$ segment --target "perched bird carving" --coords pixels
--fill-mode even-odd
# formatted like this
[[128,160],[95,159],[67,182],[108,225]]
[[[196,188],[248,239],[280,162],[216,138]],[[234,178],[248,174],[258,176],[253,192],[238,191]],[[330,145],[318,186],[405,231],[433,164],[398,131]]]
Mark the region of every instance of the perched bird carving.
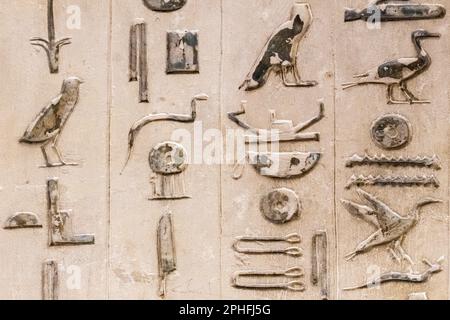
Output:
[[[287,21],[277,28],[266,44],[261,54],[254,65],[239,89],[243,88],[247,91],[255,90],[261,87],[266,83],[271,71],[281,72],[281,75],[284,85],[290,87],[308,87],[317,85],[317,81],[302,81],[297,67],[297,55],[299,43],[308,30],[312,22],[312,13],[309,4],[303,3],[294,5],[291,20]],[[291,73],[294,77],[294,81],[287,80]]]
[[[29,126],[20,140],[21,143],[36,144],[41,144],[41,149],[45,162],[45,167],[55,167],[69,165],[78,165],[75,163],[70,163],[65,161],[57,146],[58,139],[67,121],[77,105],[79,98],[79,88],[83,81],[77,77],[69,77],[63,81],[60,94],[53,99],[50,104],[44,107]],[[50,144],[60,162],[51,163],[46,148]]]
[[346,200],[340,200],[350,214],[362,219],[377,228],[377,231],[371,235],[365,240],[360,243],[353,252],[350,253],[345,257],[349,260],[360,254],[367,252],[378,246],[389,244],[389,249],[394,258],[399,262],[405,260],[412,264],[412,260],[401,246],[404,239],[408,232],[416,226],[420,217],[420,209],[425,205],[443,202],[440,200],[428,197],[421,200],[416,203],[408,215],[404,216],[400,215],[374,196],[360,189],[357,190],[360,197],[365,200],[371,205],[367,206]]
[[[344,90],[356,86],[371,84],[387,85],[388,104],[417,104],[430,103],[430,101],[418,99],[408,88],[407,82],[425,72],[430,66],[432,62],[430,55],[422,48],[421,40],[428,38],[436,38],[440,37],[440,33],[433,33],[420,29],[413,32],[411,37],[417,53],[417,57],[401,58],[386,62],[377,67],[366,72],[355,76],[358,80],[354,82],[345,83],[342,85]],[[399,87],[405,99],[403,100],[398,100],[394,98],[394,87]]]

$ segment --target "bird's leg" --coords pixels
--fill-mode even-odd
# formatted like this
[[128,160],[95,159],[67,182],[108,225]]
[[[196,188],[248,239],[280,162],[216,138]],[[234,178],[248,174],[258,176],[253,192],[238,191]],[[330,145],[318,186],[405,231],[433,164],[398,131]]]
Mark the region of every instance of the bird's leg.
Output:
[[393,258],[397,263],[401,263],[401,259],[399,255],[397,254],[395,244],[396,246],[395,242],[392,242],[388,247],[388,249],[391,254]]
[[396,251],[400,254],[403,260],[406,260],[412,267],[414,264],[414,263],[411,258],[405,251],[402,247],[401,245],[403,241],[404,237],[402,237],[402,238],[396,241],[395,242],[395,247]]
[[292,67],[293,69],[294,77],[297,83],[301,85],[299,86],[305,86],[309,87],[310,86],[314,86],[318,85],[318,82],[313,80],[308,80],[302,81],[299,72],[297,65],[296,60],[295,60]]
[[45,162],[45,166],[42,167],[52,167],[52,163],[50,163],[49,158],[47,154],[46,149],[47,145],[52,141],[50,140],[48,140],[42,144],[41,147],[40,146]]
[[285,86],[290,87],[297,86],[297,84],[292,82],[289,82],[288,80],[289,68],[292,67],[284,62],[281,65],[281,74],[283,82]]
[[407,87],[407,86],[406,82],[401,82],[400,84],[400,88],[402,92],[409,101],[410,104],[428,104],[431,102],[427,100],[421,100],[414,96],[414,95]]
[[[281,65],[281,69],[282,79],[285,86],[290,87],[307,87],[316,86],[318,83],[315,81],[302,81],[301,79],[297,68],[296,65],[286,61],[284,61]],[[295,82],[292,82],[288,81],[288,74],[291,73],[294,75]]]
[[59,138],[59,134],[57,134],[53,140],[52,144],[52,148],[55,152],[60,162],[60,165],[65,166],[76,166],[79,164],[77,163],[72,163],[68,162],[63,159],[62,155],[57,146],[57,143]]
[[396,84],[392,84],[388,85],[387,93],[388,99],[388,104],[408,104],[411,102],[408,100],[396,100],[394,97],[394,88]]

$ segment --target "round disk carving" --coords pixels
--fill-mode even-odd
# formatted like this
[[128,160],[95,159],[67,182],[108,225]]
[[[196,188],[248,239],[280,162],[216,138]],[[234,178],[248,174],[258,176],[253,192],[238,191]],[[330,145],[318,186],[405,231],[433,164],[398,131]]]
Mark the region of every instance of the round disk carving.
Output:
[[412,128],[408,120],[404,117],[400,115],[396,114],[389,114],[381,117],[376,120],[372,125],[371,130],[371,134],[372,138],[376,144],[382,148],[387,149],[394,149],[401,148],[407,145],[411,139],[412,135]]
[[150,9],[156,11],[172,11],[177,10],[181,8],[186,4],[187,0],[143,0],[144,4]]
[[300,213],[301,209],[301,205],[298,197],[296,193],[290,189],[284,188],[280,188],[272,191],[262,198],[260,204],[260,209],[264,216],[270,221],[276,224],[283,224],[291,220]]
[[172,142],[165,142],[160,144],[159,144],[152,149],[149,155],[149,160],[150,168],[156,173],[166,175],[173,174],[177,174],[182,172],[186,169],[187,165],[187,153],[183,146],[179,144]]

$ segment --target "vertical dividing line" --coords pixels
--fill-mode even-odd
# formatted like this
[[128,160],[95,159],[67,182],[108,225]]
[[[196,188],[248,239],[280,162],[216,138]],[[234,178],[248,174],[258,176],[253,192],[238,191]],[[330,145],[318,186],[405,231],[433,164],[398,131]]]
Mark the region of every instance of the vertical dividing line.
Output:
[[[333,212],[334,216],[334,226],[333,230],[334,234],[334,245],[329,245],[329,250],[334,252],[334,257],[333,257],[335,265],[333,274],[334,273],[335,280],[332,283],[335,285],[334,296],[329,298],[339,300],[339,258],[338,245],[339,241],[338,232],[338,226],[337,203],[336,195],[337,185],[336,175],[337,157],[337,150],[336,143],[337,145],[336,135],[337,129],[336,114],[336,92],[337,88],[336,61],[336,32],[334,27],[336,24],[337,1],[340,0],[335,0],[334,3],[333,17],[332,22],[333,22],[333,26],[331,34],[333,41],[332,49],[333,65],[333,75],[334,79],[333,96],[333,138],[334,160],[333,176],[334,182],[333,198],[334,204]],[[331,283],[328,285],[332,285]],[[331,287],[330,290],[331,293]]]
[[[447,242],[448,248],[447,263],[450,256],[450,221],[449,223],[450,215],[450,203],[448,199],[450,199],[450,184],[449,179],[450,175],[448,169],[449,171],[450,165],[450,157],[448,156],[450,153],[450,142],[449,140],[447,147],[447,203]],[[448,293],[447,295],[447,299],[450,299],[450,279],[447,279],[447,289]],[[447,121],[447,137],[449,137],[450,135],[450,127]],[[448,106],[450,99],[450,91],[447,91],[448,95],[447,104]],[[448,262],[447,264],[447,274],[449,274],[450,270],[450,265]],[[447,107],[447,115],[446,120],[449,116],[449,112]],[[446,48],[450,50],[450,45],[447,45]],[[447,78],[447,89],[449,84],[449,83]],[[449,26],[447,22],[447,30]],[[446,38],[449,38],[448,34]]]
[[[224,68],[223,53],[223,34],[224,30],[223,21],[223,0],[220,0],[220,60],[219,83],[219,120],[219,124],[222,129],[222,134],[224,134],[223,118],[222,114],[224,110],[223,109],[223,72]],[[224,298],[223,297],[223,258],[223,248],[222,244],[223,230],[223,193],[222,195],[223,187],[223,169],[224,163],[220,164],[219,177],[219,195],[220,217],[219,224],[220,222],[220,237],[219,241],[220,251],[220,265],[219,269],[220,287],[220,299]],[[224,151],[221,157],[226,157],[226,150]],[[225,158],[224,158],[222,159],[223,163]],[[222,144],[222,148],[224,147]]]
[[108,37],[107,62],[108,60],[107,71],[107,86],[108,130],[108,149],[107,153],[108,161],[107,160],[108,179],[107,184],[108,184],[107,207],[108,212],[107,233],[107,243],[106,266],[107,270],[106,275],[106,296],[109,301],[110,297],[110,280],[111,260],[110,256],[111,244],[111,127],[112,105],[112,26],[113,16],[112,18],[113,10],[113,0],[108,0],[109,4],[108,15],[109,13]]

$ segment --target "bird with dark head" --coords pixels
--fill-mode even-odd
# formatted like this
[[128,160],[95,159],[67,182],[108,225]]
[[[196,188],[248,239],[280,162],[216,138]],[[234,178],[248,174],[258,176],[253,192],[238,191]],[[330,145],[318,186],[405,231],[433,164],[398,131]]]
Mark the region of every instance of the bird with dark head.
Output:
[[[45,162],[45,167],[55,167],[69,165],[77,165],[76,163],[72,163],[65,161],[57,146],[58,139],[67,121],[77,105],[79,98],[79,87],[84,81],[77,77],[69,77],[63,81],[60,94],[53,99],[50,104],[43,108],[28,127],[20,141],[21,143],[34,144],[40,144]],[[55,163],[51,162],[48,156],[46,148],[50,143],[59,161]]]
[[[373,84],[385,85],[388,87],[387,92],[389,104],[411,104],[430,103],[430,101],[418,99],[408,88],[407,82],[425,72],[430,66],[432,62],[431,58],[427,52],[422,48],[421,40],[428,38],[436,38],[440,37],[440,33],[433,33],[420,29],[413,32],[411,36],[412,41],[417,53],[417,57],[401,58],[386,62],[364,73],[353,76],[359,80],[352,82],[342,84],[344,90],[353,87],[362,85]],[[394,97],[394,87],[398,86],[405,98],[404,100],[396,100]]]
[[[297,65],[297,55],[299,43],[308,30],[312,22],[312,13],[309,4],[305,3],[298,3],[294,5],[291,19],[280,26],[277,29],[269,39],[253,67],[242,84],[239,89],[245,88],[246,91],[254,90],[263,86],[266,82],[271,71],[281,72],[282,79],[285,86],[292,87],[308,87],[317,85],[317,81],[302,81],[300,77]],[[294,81],[289,81],[288,77],[292,73],[294,77]]]

